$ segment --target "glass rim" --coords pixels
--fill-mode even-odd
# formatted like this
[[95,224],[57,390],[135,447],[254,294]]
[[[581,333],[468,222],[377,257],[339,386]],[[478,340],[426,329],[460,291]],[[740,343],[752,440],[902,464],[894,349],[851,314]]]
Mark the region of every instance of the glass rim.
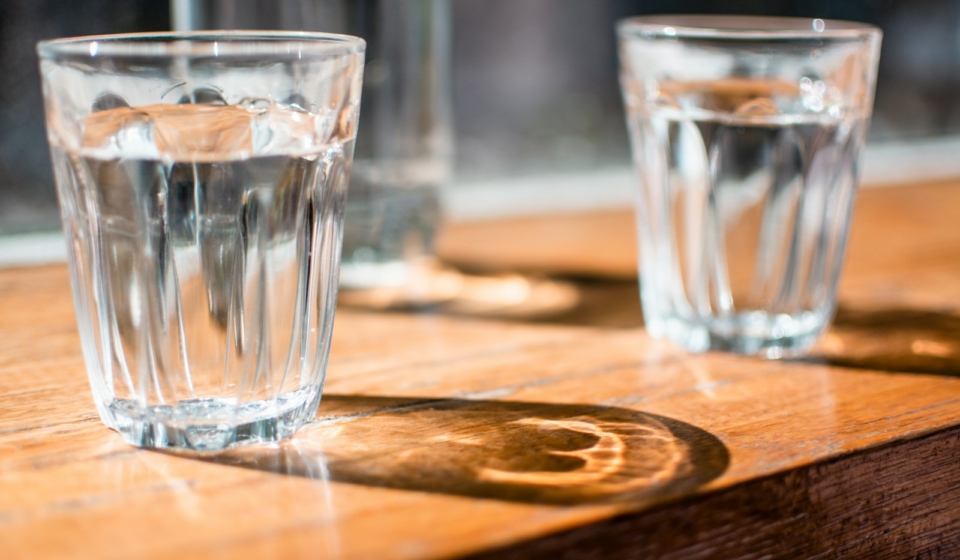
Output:
[[674,14],[631,17],[617,21],[617,33],[621,38],[728,39],[776,40],[791,39],[803,40],[816,39],[863,39],[882,35],[882,31],[874,25],[860,22],[815,18],[736,15]]
[[361,53],[365,51],[366,44],[363,39],[350,35],[318,32],[293,31],[227,30],[207,30],[180,32],[147,32],[97,35],[57,38],[38,42],[36,48],[40,59],[52,59],[58,56],[70,56],[83,55],[90,58],[101,56],[121,56],[159,58],[174,56],[232,58],[247,58],[253,55],[272,55],[281,54],[276,45],[288,44],[287,54],[328,56]]

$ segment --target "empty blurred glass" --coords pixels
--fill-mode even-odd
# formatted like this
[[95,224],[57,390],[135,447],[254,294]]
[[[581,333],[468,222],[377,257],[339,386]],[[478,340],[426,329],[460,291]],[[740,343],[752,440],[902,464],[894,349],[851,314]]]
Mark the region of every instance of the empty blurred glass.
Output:
[[362,98],[364,113],[360,123],[345,220],[341,286],[359,288],[402,285],[411,281],[416,264],[429,262],[440,217],[438,188],[450,180],[452,145],[450,110],[449,53],[450,2],[446,0],[193,0],[185,0],[177,15],[181,25],[194,29],[281,29],[346,33],[364,38],[367,43],[367,56]]
[[358,119],[364,43],[355,37],[293,33],[120,35],[50,41],[39,44],[48,133],[65,234],[69,245],[73,289],[82,345],[96,404],[103,420],[132,444],[149,447],[214,451],[245,443],[272,441],[288,437],[315,413],[321,394],[334,315],[346,184]]
[[619,25],[621,80],[640,188],[637,210],[642,305],[648,331],[695,351],[726,350],[775,358],[797,355],[808,349],[829,324],[835,309],[837,285],[859,176],[858,159],[871,112],[881,36],[879,29],[863,24],[815,19],[689,16],[658,16],[623,20]]

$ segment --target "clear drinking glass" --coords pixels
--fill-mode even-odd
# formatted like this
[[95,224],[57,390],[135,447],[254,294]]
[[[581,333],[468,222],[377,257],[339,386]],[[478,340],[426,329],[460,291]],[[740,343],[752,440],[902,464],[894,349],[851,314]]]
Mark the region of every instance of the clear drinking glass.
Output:
[[367,43],[367,59],[362,95],[365,116],[361,119],[347,204],[340,283],[343,288],[367,288],[410,284],[420,263],[428,263],[434,253],[434,242],[441,217],[440,189],[451,177],[453,138],[451,120],[450,53],[451,3],[447,0],[189,0],[174,15],[181,15],[182,25],[195,29],[246,29],[262,28],[346,33],[362,37]]
[[808,349],[829,324],[835,309],[836,292],[859,174],[858,160],[872,108],[881,32],[866,24],[814,19],[705,16],[659,16],[628,19],[618,23],[622,86],[640,189],[637,210],[642,305],[647,328],[651,335],[668,338],[692,351],[726,350],[775,358],[797,355]]
[[138,446],[206,451],[288,437],[315,413],[321,394],[334,316],[346,189],[358,117],[364,42],[354,37],[318,34],[257,32],[103,36],[42,42],[38,45],[49,138],[65,233],[69,246],[73,290],[81,340],[96,404],[104,422]]

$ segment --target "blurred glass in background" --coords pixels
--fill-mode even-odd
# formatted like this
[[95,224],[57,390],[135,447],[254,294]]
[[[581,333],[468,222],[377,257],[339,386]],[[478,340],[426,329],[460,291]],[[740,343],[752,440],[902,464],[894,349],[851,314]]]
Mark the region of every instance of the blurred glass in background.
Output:
[[178,31],[209,29],[272,29],[334,32],[360,36],[367,42],[361,118],[347,206],[340,282],[343,287],[368,287],[409,283],[412,268],[431,255],[439,220],[439,188],[450,181],[453,147],[450,117],[449,2],[445,0],[179,0],[172,4],[173,22]]
[[[885,31],[875,107],[866,154],[865,183],[960,175],[960,40],[960,0],[592,0],[436,0],[449,11],[453,141],[440,148],[456,146],[452,186],[441,195],[453,221],[513,214],[629,204],[634,186],[617,77],[614,22],[621,17],[651,13],[728,13],[848,19],[873,23]],[[43,129],[42,109],[34,46],[38,39],[72,35],[170,29],[174,24],[169,3],[143,0],[0,0],[0,235],[57,230],[57,211]],[[326,28],[327,24],[345,25],[379,2],[266,2],[257,10],[244,7],[245,1],[222,1],[218,17],[223,26]],[[359,143],[390,139],[384,129],[371,131],[378,106],[364,98]],[[372,44],[365,81],[376,84],[388,71],[372,56],[378,47]],[[402,10],[404,2],[384,2],[394,10]],[[443,134],[434,134],[429,141],[443,144]],[[310,10],[290,11],[292,5],[310,6]],[[363,220],[347,217],[359,227]]]

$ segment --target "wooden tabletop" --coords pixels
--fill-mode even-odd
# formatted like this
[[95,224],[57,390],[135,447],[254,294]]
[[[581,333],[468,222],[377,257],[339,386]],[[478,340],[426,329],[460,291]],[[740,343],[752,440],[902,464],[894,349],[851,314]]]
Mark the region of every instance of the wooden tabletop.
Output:
[[64,266],[0,270],[0,559],[43,558],[668,558],[956,558],[960,549],[960,183],[862,190],[856,213],[836,323],[811,357],[792,361],[768,361],[722,354],[689,355],[643,332],[633,270],[635,261],[631,215],[615,212],[458,225],[445,231],[441,253],[470,274],[435,268],[417,290],[388,294],[345,294],[338,312],[325,395],[315,421],[283,445],[247,448],[216,457],[188,457],[131,448],[99,421],[87,384]]

